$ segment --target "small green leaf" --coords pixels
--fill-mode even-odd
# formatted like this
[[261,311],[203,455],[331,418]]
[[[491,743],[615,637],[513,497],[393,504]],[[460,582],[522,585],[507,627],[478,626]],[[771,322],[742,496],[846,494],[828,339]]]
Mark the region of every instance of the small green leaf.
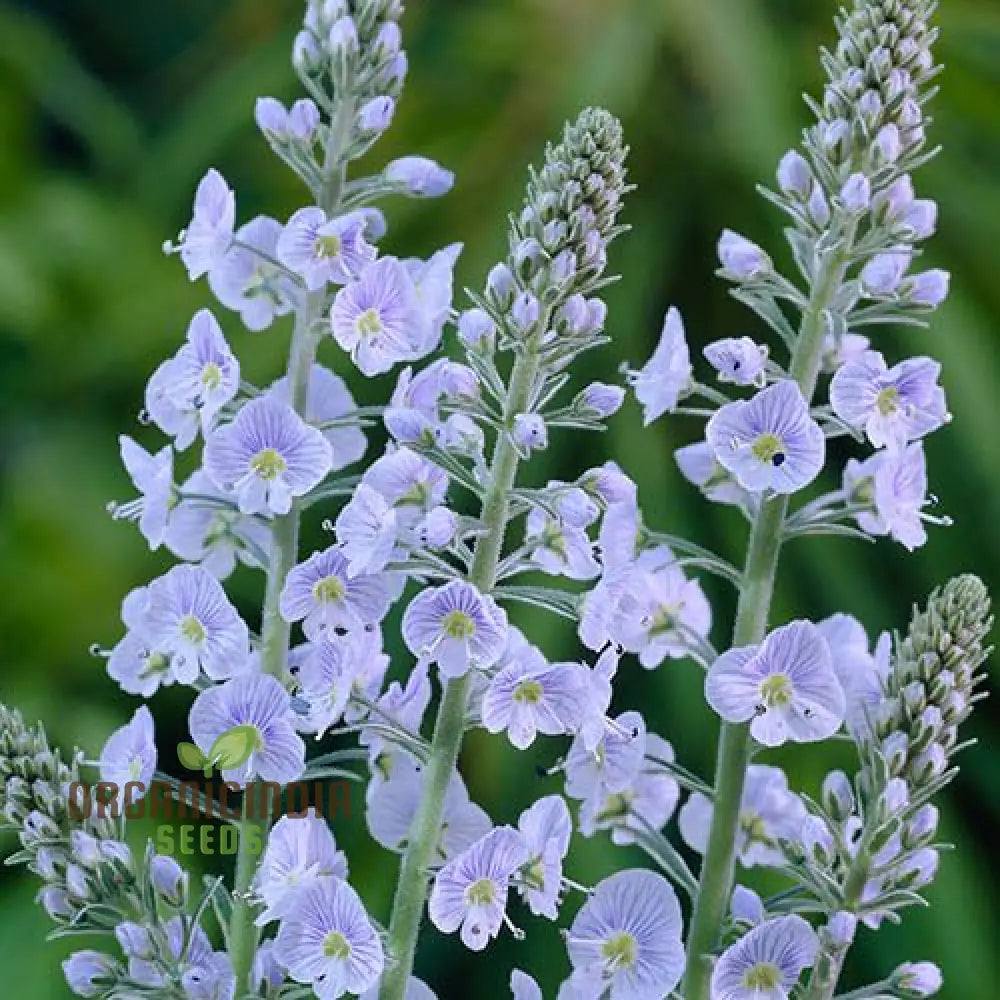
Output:
[[259,733],[256,727],[251,725],[241,725],[232,728],[221,734],[212,745],[208,754],[209,762],[221,770],[236,769],[246,763],[258,745]]
[[193,771],[203,770],[208,760],[199,748],[191,743],[183,742],[178,745],[177,751],[179,759],[182,765],[186,768]]

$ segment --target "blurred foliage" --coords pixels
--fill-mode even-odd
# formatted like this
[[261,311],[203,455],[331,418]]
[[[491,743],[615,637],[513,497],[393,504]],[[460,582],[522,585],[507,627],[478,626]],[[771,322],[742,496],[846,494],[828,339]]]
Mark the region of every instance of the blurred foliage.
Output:
[[[186,220],[193,186],[209,163],[220,167],[237,189],[242,219],[263,210],[281,217],[302,202],[302,192],[254,131],[251,106],[256,95],[296,96],[287,54],[302,9],[299,0],[109,4],[93,0],[43,0],[0,8],[0,570],[1,698],[46,721],[56,742],[96,754],[108,732],[132,711],[86,648],[118,639],[120,597],[167,565],[133,531],[112,524],[104,504],[130,492],[117,458],[116,434],[133,433],[145,379],[158,361],[174,350],[193,311],[211,298],[158,249]],[[759,329],[713,277],[715,236],[728,225],[775,249],[781,244],[779,217],[752,193],[807,121],[797,93],[820,85],[816,46],[831,39],[832,3],[771,0],[435,0],[411,5],[405,23],[412,75],[395,126],[376,155],[423,151],[455,169],[460,183],[442,203],[392,205],[391,247],[411,255],[462,239],[459,284],[478,284],[503,245],[505,213],[519,202],[525,168],[565,118],[585,103],[603,103],[623,118],[632,147],[631,233],[614,252],[623,281],[610,291],[612,346],[584,363],[593,377],[648,357],[668,303],[681,307],[694,343]],[[941,14],[944,75],[933,134],[946,152],[923,173],[918,188],[941,202],[941,230],[927,257],[954,272],[953,295],[928,332],[888,332],[881,346],[893,357],[926,352],[941,358],[955,423],[929,442],[929,462],[941,509],[957,521],[912,557],[888,543],[868,547],[833,539],[794,542],[785,555],[774,620],[850,610],[876,631],[905,625],[911,603],[953,572],[975,570],[1000,590],[1000,449],[996,445],[1000,350],[994,319],[1000,312],[996,248],[1000,243],[1000,5],[994,0],[945,0]],[[945,967],[945,998],[996,1000],[1000,916],[991,869],[1000,812],[1000,778],[990,759],[1000,719],[987,704],[971,727],[978,740],[946,805],[945,835],[961,848],[945,858],[927,910],[911,912],[903,927],[860,936],[851,982],[875,979],[903,959],[933,957]],[[612,454],[639,480],[648,519],[654,526],[710,543],[739,561],[746,531],[737,514],[705,505],[678,477],[670,452],[699,432],[693,422],[666,419],[644,433],[632,404],[602,439],[556,438],[542,473],[567,476]],[[565,970],[557,932],[530,919],[526,944],[506,938],[478,959],[428,931],[419,966],[444,1000],[468,995],[467,976],[495,968],[489,997],[504,997],[511,965],[537,970],[548,994]],[[692,768],[710,774],[716,722],[702,703],[698,670],[683,662],[649,675],[626,665],[619,705],[640,705]],[[57,966],[66,946],[42,944],[47,921],[31,903],[34,886],[17,872],[0,879],[0,952],[5,958],[4,995],[30,1000],[67,996]],[[558,779],[524,779],[533,764],[551,764],[553,747],[544,745],[527,763],[498,740],[472,737],[463,761],[474,794],[502,822]],[[351,856],[356,882],[377,915],[385,918],[395,880],[395,862],[367,841],[359,815],[336,830]],[[251,379],[269,380],[280,367],[286,331],[249,337],[224,320]],[[598,837],[575,848],[573,875],[587,882],[630,860]],[[522,623],[554,660],[578,653],[570,628],[528,615]],[[186,697],[173,691],[156,702],[163,752],[185,736]],[[776,755],[810,791],[842,750]],[[709,584],[717,608],[716,643],[727,641],[731,596]],[[247,613],[259,599],[259,578],[248,573],[235,583]],[[389,387],[353,381],[361,400],[381,399]]]

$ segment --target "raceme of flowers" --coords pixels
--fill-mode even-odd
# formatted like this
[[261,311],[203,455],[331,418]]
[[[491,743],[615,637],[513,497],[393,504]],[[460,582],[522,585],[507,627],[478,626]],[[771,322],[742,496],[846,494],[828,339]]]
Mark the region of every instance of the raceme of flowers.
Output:
[[[561,1000],[832,1000],[854,935],[899,917],[938,872],[936,796],[953,775],[961,727],[977,699],[991,613],[979,579],[960,576],[933,593],[900,639],[871,642],[862,624],[846,613],[767,626],[779,552],[785,541],[808,535],[888,536],[912,551],[947,517],[933,513],[922,440],[950,422],[939,364],[930,357],[886,358],[876,332],[887,322],[921,327],[948,292],[948,274],[919,266],[921,247],[936,229],[937,205],[916,195],[913,175],[928,158],[925,107],[936,72],[931,0],[858,0],[837,19],[838,44],[822,56],[827,82],[801,146],[782,157],[769,199],[784,215],[796,273],[783,275],[763,247],[727,229],[718,241],[719,273],[767,330],[770,342],[739,333],[704,348],[707,381],[697,380],[681,313],[671,307],[652,358],[626,377],[648,425],[671,413],[705,420],[703,438],[675,452],[680,472],[711,502],[736,506],[752,526],[745,567],[737,568],[705,546],[646,526],[633,481],[614,461],[530,488],[520,474],[555,434],[601,430],[626,400],[622,385],[572,383],[577,357],[606,343],[608,257],[628,191],[622,128],[609,112],[587,108],[546,151],[509,226],[508,252],[464,304],[452,295],[460,243],[418,260],[384,254],[384,198],[445,196],[455,177],[425,156],[403,156],[369,177],[351,172],[391,123],[407,71],[398,0],[310,0],[292,59],[306,95],[289,106],[261,97],[254,118],[269,147],[303,182],[308,202],[288,218],[238,221],[236,194],[215,168],[197,184],[191,220],[172,245],[192,280],[204,278],[217,304],[194,315],[178,349],[149,376],[142,417],[152,450],[123,435],[121,459],[138,496],[109,507],[180,563],[122,601],[122,634],[104,655],[109,676],[126,694],[148,701],[165,685],[190,689],[189,734],[200,755],[239,788],[350,776],[365,782],[365,822],[374,841],[401,856],[397,894],[389,916],[369,912],[323,815],[237,820],[241,847],[234,886],[210,878],[199,892],[175,860],[125,843],[124,792],[160,779],[152,713],[143,703],[93,762],[63,758],[14,711],[0,707],[0,807],[42,889],[38,899],[63,934],[96,934],[63,965],[70,989],[81,997],[434,999],[431,987],[412,976],[422,919],[475,952],[505,932],[521,938],[517,910],[562,923],[566,950]],[[695,776],[637,711],[615,704],[614,680],[635,659],[643,669],[703,670],[705,699],[724,727],[716,780]],[[466,731],[477,726],[522,750],[548,739],[559,782],[518,815],[494,819],[471,798],[457,765]],[[857,747],[856,773],[831,772],[817,795],[800,794],[767,758],[769,748],[841,735]],[[234,315],[253,334],[290,327],[287,367],[267,386],[248,383],[226,332]],[[653,867],[624,869],[589,887],[570,876],[574,833],[643,848]],[[575,622],[580,658],[554,663],[515,623],[522,603]],[[732,645],[720,654],[710,642],[713,614],[698,577],[707,572],[735,586],[740,600]],[[856,996],[928,997],[942,985],[930,962],[906,963]],[[224,587],[239,565],[264,573],[262,612],[248,620]],[[108,817],[73,809],[72,790],[91,771],[120,791]],[[341,375],[349,370],[394,381],[384,406],[358,406]],[[330,539],[317,552],[299,550],[302,517],[321,519]],[[382,626],[400,607],[402,663],[389,663]],[[772,869],[788,889],[765,899],[750,886],[755,868]],[[531,974],[515,968],[509,982],[515,1000],[544,996]],[[251,737],[238,761],[216,750],[233,729]],[[381,419],[390,443],[375,457],[365,432]],[[216,951],[202,923],[210,909],[227,932]],[[676,816],[682,850],[663,832]],[[259,859],[248,846],[255,832],[266,844]]]

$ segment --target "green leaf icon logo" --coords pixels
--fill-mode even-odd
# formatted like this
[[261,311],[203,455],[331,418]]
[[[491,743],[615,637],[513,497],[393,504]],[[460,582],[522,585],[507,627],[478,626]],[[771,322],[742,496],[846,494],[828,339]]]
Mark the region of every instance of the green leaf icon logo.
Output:
[[178,745],[178,757],[182,765],[186,768],[193,771],[203,770],[209,763],[208,759],[197,746],[191,743],[183,742]]
[[220,770],[228,770],[240,767],[247,762],[254,751],[258,749],[259,733],[254,725],[241,725],[232,728],[221,734],[214,742],[208,753],[208,760],[211,766],[215,766]]

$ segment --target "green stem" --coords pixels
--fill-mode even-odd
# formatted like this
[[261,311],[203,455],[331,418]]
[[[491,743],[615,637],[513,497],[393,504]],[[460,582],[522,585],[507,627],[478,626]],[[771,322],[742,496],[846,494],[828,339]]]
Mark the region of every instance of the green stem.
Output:
[[[448,683],[437,716],[421,801],[402,864],[389,929],[389,963],[383,976],[379,1000],[403,1000],[412,969],[430,876],[429,867],[433,860],[440,835],[445,796],[456,765],[464,732],[471,676],[467,674]],[[492,461],[490,487],[484,500],[482,514],[484,532],[477,541],[468,581],[484,593],[492,590],[508,523],[510,499],[518,464],[518,454],[508,432],[498,435]],[[505,415],[505,424],[509,431],[515,415],[526,410],[539,367],[539,356],[532,345],[518,356],[513,370]]]
[[[728,906],[733,884],[736,840],[742,796],[752,748],[749,724],[723,724],[717,758],[714,809],[698,894],[689,930],[684,992],[685,1000],[708,1000],[713,961],[712,954]],[[766,634],[789,497],[774,496],[763,502],[754,520],[750,534],[733,637],[733,647],[760,643]],[[848,255],[846,251],[832,254],[816,279],[790,362],[790,375],[796,380],[807,402],[813,398],[821,366],[825,328],[824,315],[843,279]],[[845,238],[845,247],[853,241],[850,235]]]
[[[260,855],[270,827],[269,805],[261,795],[256,811],[252,808],[254,786],[247,786],[243,814],[239,827],[239,843],[234,884],[234,901],[229,928],[229,941],[238,997],[249,992],[252,966],[259,938],[254,922],[257,908],[249,899]],[[271,551],[268,568],[261,628],[261,665],[263,671],[285,682],[291,628],[280,613],[280,596],[288,574],[298,560],[301,505],[296,499],[287,515],[273,518]],[[315,327],[326,302],[325,289],[307,295],[296,314],[289,350],[287,373],[290,405],[300,417],[305,417],[310,378],[318,344]],[[328,134],[324,167],[324,182],[318,194],[319,207],[329,214],[337,213],[344,186],[346,167],[344,154],[355,112],[353,99],[344,99],[339,105]]]

